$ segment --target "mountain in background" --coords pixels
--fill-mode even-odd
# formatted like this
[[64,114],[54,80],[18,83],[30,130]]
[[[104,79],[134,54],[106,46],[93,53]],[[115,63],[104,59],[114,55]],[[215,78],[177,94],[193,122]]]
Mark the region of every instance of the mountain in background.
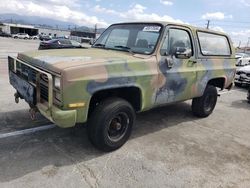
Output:
[[[40,17],[34,16],[24,16],[16,14],[0,14],[0,22],[9,23],[24,24],[37,26],[42,27],[58,29],[74,30],[81,31],[90,32],[94,32],[95,29],[94,28],[90,28],[86,26],[79,26],[75,24],[70,22],[66,22],[58,20],[47,18]],[[106,29],[102,28],[98,28],[96,32],[101,33]]]

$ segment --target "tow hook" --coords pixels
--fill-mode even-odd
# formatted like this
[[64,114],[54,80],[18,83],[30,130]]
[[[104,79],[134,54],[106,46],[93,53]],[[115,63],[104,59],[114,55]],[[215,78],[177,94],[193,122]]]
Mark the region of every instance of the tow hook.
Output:
[[14,102],[19,103],[19,100],[20,96],[18,92],[17,92],[14,94],[15,100],[16,101]]
[[36,111],[37,112],[38,112],[37,108],[33,107],[29,109],[30,116],[31,120],[35,120]]

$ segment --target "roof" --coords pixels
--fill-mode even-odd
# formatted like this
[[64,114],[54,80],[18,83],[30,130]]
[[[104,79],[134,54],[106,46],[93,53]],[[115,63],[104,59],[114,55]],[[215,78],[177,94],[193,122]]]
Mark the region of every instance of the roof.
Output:
[[112,24],[112,25],[121,24],[139,24],[143,23],[154,24],[159,24],[165,26],[169,25],[182,26],[186,27],[192,30],[197,30],[206,32],[215,33],[223,35],[227,34],[226,33],[218,31],[213,30],[200,27],[194,26],[184,23],[169,22],[165,21],[154,21],[150,22],[146,21],[140,21],[142,22],[135,21],[137,22],[125,22]]

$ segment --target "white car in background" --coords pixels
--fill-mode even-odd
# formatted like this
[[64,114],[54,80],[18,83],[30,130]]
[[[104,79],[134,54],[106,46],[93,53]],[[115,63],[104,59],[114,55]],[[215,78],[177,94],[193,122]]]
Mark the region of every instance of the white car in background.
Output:
[[245,53],[236,53],[235,56],[237,60],[236,62],[236,66],[241,66],[250,65],[250,55],[249,55]]
[[36,40],[40,38],[39,37],[38,35],[33,35],[35,36],[30,36],[30,39]]
[[17,38],[21,39],[25,39],[25,40],[30,38],[30,36],[28,34],[24,33],[16,33],[18,34],[14,34],[11,36],[15,39],[19,39]]
[[246,66],[241,67],[236,70],[235,81],[234,81],[236,86],[240,86],[245,85],[250,86],[250,65],[246,65]]

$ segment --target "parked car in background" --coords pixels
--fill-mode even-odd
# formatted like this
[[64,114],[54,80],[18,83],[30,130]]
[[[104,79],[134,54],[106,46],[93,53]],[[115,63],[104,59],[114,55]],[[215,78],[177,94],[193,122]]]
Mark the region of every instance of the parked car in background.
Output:
[[33,35],[35,36],[30,36],[30,39],[36,40],[40,37],[37,35]]
[[91,38],[89,42],[90,45],[93,45],[95,43],[96,39],[92,38]]
[[81,42],[84,43],[90,43],[91,39],[92,38],[86,37],[81,37]]
[[19,39],[17,38],[21,39],[25,39],[25,40],[30,38],[30,36],[28,34],[24,33],[16,33],[18,34],[14,34],[11,36],[15,39]]
[[236,70],[235,81],[234,81],[236,86],[239,86],[246,85],[250,86],[250,65],[246,65],[246,66],[241,67]]
[[40,42],[39,49],[39,50],[46,49],[53,49],[70,48],[80,48],[83,46],[78,42],[73,40],[65,39],[51,39],[53,40],[45,41]]
[[39,38],[41,41],[47,41],[52,40],[52,36],[50,35],[40,35]]
[[7,33],[1,31],[0,34],[1,37],[11,37],[11,35]]
[[250,63],[250,55],[249,55],[245,53],[236,53],[235,56],[237,60],[236,62],[236,66],[242,66],[249,65]]

